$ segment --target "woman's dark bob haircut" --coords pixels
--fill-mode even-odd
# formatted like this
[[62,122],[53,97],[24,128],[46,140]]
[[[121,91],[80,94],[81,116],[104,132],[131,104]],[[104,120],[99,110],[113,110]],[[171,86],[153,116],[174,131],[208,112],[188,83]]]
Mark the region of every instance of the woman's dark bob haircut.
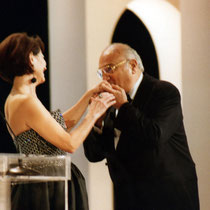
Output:
[[16,76],[20,76],[33,73],[33,71],[31,63],[29,58],[29,54],[32,52],[36,56],[40,51],[44,52],[44,44],[40,37],[38,36],[29,36],[25,33],[13,33],[4,39],[0,44],[0,77],[4,80],[12,84],[15,77]]

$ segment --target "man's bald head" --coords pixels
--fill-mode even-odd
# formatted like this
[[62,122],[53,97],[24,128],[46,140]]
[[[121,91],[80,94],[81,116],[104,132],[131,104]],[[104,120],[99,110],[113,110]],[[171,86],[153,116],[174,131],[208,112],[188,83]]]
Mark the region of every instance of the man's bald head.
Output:
[[144,69],[141,58],[140,57],[136,51],[128,45],[127,44],[119,43],[113,43],[104,49],[101,55],[102,56],[110,56],[115,55],[113,56],[118,57],[130,60],[131,59],[135,59],[137,62],[139,68],[143,73]]

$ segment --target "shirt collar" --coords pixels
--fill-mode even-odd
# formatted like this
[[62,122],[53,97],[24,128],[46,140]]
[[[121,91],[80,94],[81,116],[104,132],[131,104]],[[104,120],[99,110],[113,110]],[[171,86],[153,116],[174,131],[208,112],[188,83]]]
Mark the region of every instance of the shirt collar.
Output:
[[143,78],[143,72],[141,72],[141,74],[138,79],[134,86],[129,92],[128,94],[129,94],[131,99],[133,100],[137,91],[138,88]]

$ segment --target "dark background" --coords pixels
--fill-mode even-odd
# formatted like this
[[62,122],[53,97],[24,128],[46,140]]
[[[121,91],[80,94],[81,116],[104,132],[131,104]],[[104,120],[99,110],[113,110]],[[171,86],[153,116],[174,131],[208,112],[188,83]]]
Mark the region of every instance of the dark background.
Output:
[[[29,35],[39,35],[45,44],[45,51],[44,53],[47,64],[48,71],[45,70],[46,82],[37,88],[37,94],[40,99],[47,109],[50,109],[49,81],[48,43],[48,15],[47,0],[0,0],[0,42],[5,38],[12,33],[21,32],[25,32]],[[0,153],[12,153],[16,152],[12,139],[7,130],[4,120],[0,116]],[[11,85],[7,83],[0,79],[0,108],[1,112],[4,112],[4,104],[7,97],[11,89]]]

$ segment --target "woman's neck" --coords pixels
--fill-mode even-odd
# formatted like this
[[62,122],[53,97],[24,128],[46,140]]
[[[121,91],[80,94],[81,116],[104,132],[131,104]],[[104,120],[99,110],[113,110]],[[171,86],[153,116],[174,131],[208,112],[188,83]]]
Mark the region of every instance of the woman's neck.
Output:
[[11,94],[29,94],[33,96],[37,97],[36,92],[36,88],[37,84],[36,83],[32,83],[31,80],[33,77],[33,75],[24,75],[22,76],[16,76],[13,82],[13,85],[11,90]]

